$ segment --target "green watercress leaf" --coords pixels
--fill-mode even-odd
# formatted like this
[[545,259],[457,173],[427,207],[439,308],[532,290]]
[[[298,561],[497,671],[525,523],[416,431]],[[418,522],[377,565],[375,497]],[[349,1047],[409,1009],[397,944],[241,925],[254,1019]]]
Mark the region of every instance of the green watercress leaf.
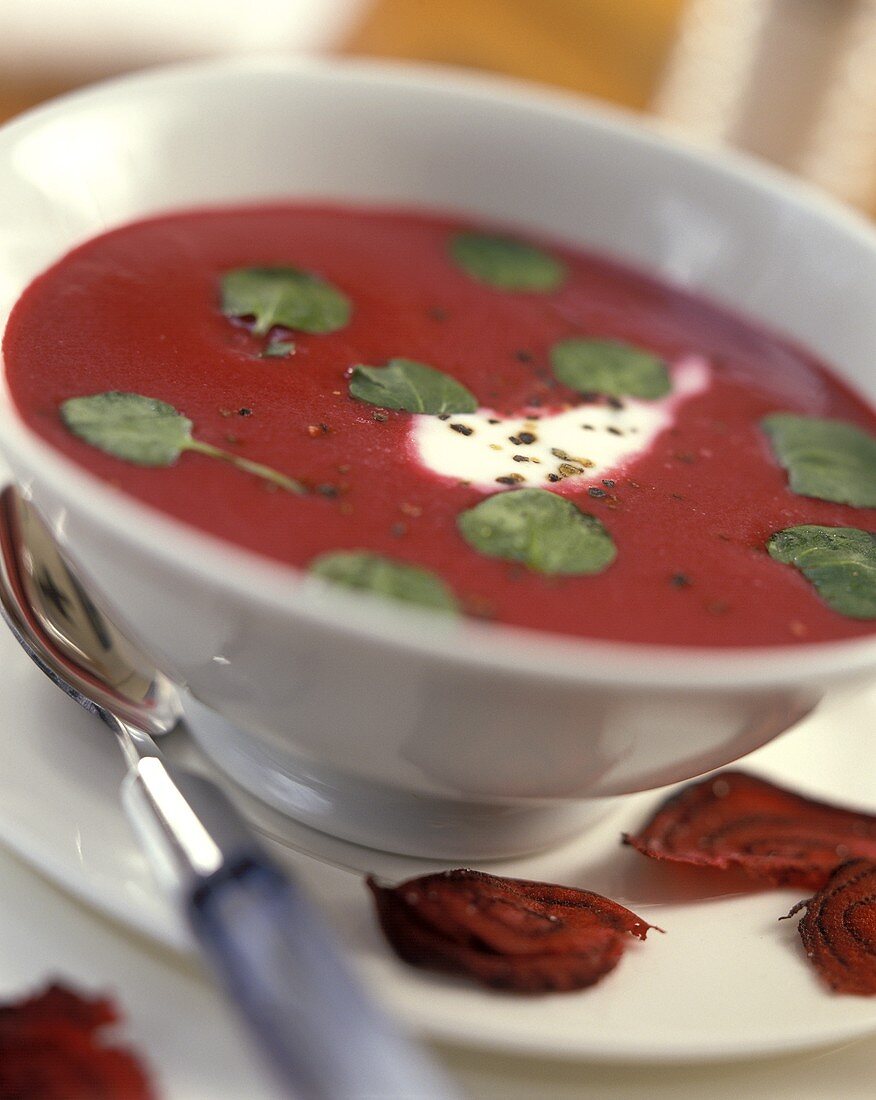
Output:
[[513,237],[464,230],[451,237],[450,250],[455,263],[475,280],[506,291],[529,291],[548,293],[559,288],[565,280],[566,270],[561,262],[543,250]]
[[789,413],[777,413],[762,419],[761,424],[769,439],[776,458],[788,473],[790,489],[800,495],[861,507],[876,507],[876,439],[858,427],[841,421],[802,416]]
[[255,320],[253,332],[263,336],[275,325],[312,334],[324,334],[337,331],[348,323],[352,310],[350,301],[342,292],[318,276],[291,267],[277,266],[234,269],[223,274],[221,281],[221,307],[224,315],[237,318],[252,316]]
[[324,580],[350,588],[369,592],[440,611],[453,612],[457,610],[456,600],[447,585],[435,574],[428,570],[365,551],[338,551],[322,554],[310,563],[310,572]]
[[666,396],[672,389],[666,364],[662,359],[645,350],[614,340],[579,338],[570,338],[555,343],[550,352],[550,359],[554,375],[560,382],[581,393],[596,393],[619,397],[629,396],[650,400]]
[[778,532],[767,541],[768,553],[777,561],[795,566],[814,586],[825,603],[840,614],[857,619],[876,619],[876,534],[856,528],[801,525]]
[[193,423],[171,405],[157,399],[134,393],[110,391],[66,400],[60,406],[61,419],[70,432],[87,443],[119,459],[144,467],[172,466],[179,458],[181,453],[188,450],[222,460],[290,492],[300,494],[306,491],[299,482],[271,468],[191,437]]
[[70,398],[60,406],[61,419],[71,432],[91,445],[118,458],[142,466],[169,466],[176,462],[180,454],[191,442],[192,423],[172,406],[162,401],[132,393],[112,391],[89,396]]
[[616,558],[616,548],[610,535],[597,518],[580,510],[575,503],[544,489],[521,489],[498,493],[457,516],[457,525],[466,542],[481,554],[522,563],[535,571],[547,574],[584,575],[603,572]]
[[349,392],[355,398],[383,408],[433,415],[469,413],[476,411],[478,404],[473,394],[454,378],[426,364],[403,358],[393,358],[385,367],[355,366],[350,377]]

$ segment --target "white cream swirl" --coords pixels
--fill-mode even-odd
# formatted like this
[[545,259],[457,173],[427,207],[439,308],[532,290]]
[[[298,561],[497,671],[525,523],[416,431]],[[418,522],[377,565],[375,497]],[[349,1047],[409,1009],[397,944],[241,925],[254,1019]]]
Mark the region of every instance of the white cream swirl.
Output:
[[679,405],[708,386],[710,373],[706,359],[691,354],[677,361],[671,368],[672,393],[659,400],[645,400],[629,397],[609,402],[584,403],[547,414],[531,408],[529,416],[501,417],[488,407],[444,419],[426,415],[415,415],[412,430],[415,447],[421,463],[438,475],[494,491],[514,486],[549,487],[569,477],[603,478],[615,472],[649,448],[660,433],[673,424]]

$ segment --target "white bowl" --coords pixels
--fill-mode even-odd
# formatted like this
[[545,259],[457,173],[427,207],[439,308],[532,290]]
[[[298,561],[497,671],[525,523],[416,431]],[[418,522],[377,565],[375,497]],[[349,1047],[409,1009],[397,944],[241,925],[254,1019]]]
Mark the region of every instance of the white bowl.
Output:
[[[236,780],[298,819],[365,844],[445,858],[470,858],[536,849],[581,827],[599,798],[670,783],[735,760],[792,725],[830,691],[870,677],[876,669],[876,637],[828,644],[727,651],[588,642],[470,621],[452,623],[365,596],[303,583],[295,572],[208,537],[127,498],[58,454],[20,423],[5,391],[0,402],[0,442],[14,470],[107,601],[191,696],[187,712],[199,741]],[[876,236],[863,221],[779,176],[742,159],[697,152],[623,117],[567,97],[493,80],[381,64],[247,61],[156,71],[107,83],[40,108],[0,131],[0,325],[30,279],[78,242],[120,223],[172,208],[288,196],[381,201],[463,211],[610,252],[783,331],[828,360],[862,392],[876,397]]]

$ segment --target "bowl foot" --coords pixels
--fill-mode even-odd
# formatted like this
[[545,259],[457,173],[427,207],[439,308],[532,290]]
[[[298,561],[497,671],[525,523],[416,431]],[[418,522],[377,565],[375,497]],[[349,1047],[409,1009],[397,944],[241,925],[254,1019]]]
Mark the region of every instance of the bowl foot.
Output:
[[413,793],[308,761],[245,732],[189,696],[185,701],[186,720],[193,738],[209,758],[238,785],[263,802],[313,829],[369,848],[430,859],[476,860],[519,856],[544,849],[573,837],[601,818],[615,803],[614,799],[538,801],[526,800],[484,802],[446,796]]

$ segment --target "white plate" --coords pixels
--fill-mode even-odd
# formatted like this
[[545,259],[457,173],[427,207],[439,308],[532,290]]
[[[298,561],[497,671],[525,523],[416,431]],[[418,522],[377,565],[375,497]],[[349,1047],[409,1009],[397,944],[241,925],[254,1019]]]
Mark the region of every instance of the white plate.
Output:
[[[832,995],[823,988],[805,960],[794,921],[778,921],[802,895],[801,890],[749,892],[740,880],[653,863],[618,843],[620,831],[636,828],[660,796],[652,792],[618,801],[588,835],[551,853],[483,867],[500,873],[582,886],[615,898],[666,930],[642,944],[632,940],[619,968],[598,986],[578,994],[520,998],[486,992],[463,982],[406,967],[389,952],[376,928],[360,872],[372,871],[393,880],[432,869],[422,861],[380,854],[317,834],[241,797],[260,828],[280,839],[274,850],[297,872],[340,935],[367,984],[386,1005],[420,1031],[440,1039],[491,1049],[594,1061],[637,1062],[692,1062],[775,1054],[845,1041],[876,1031],[876,999]],[[187,950],[185,932],[156,891],[120,809],[117,794],[123,766],[110,734],[44,680],[4,631],[0,637],[0,661],[4,670],[3,713],[0,723],[0,839],[56,881],[97,908],[166,945]],[[876,690],[838,705],[746,759],[745,766],[806,791],[876,811],[872,734],[876,726]],[[175,734],[168,747],[179,757],[195,758],[192,747]]]

